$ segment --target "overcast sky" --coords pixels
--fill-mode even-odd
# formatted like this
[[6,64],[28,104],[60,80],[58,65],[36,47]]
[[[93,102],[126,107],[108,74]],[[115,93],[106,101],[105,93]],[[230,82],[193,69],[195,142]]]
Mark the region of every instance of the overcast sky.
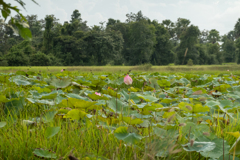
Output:
[[[231,30],[233,30],[235,24],[238,18],[240,18],[240,0],[36,0],[40,6],[38,6],[29,0],[24,0],[26,3],[26,7],[27,11],[23,10],[21,11],[26,15],[37,14],[39,19],[43,19],[47,14],[54,14],[60,21],[62,24],[65,21],[69,21],[73,10],[78,9],[82,16],[82,19],[87,21],[88,26],[99,25],[99,22],[107,21],[109,17],[110,18],[118,19],[122,21],[126,21],[126,14],[131,12],[136,13],[140,10],[142,11],[143,15],[151,19],[151,20],[155,19],[160,22],[165,19],[169,19],[175,23],[179,17],[189,19],[193,25],[197,25],[200,30],[207,29],[207,30],[216,29],[220,32],[221,35],[225,34]],[[13,0],[4,0],[10,3],[16,5],[17,3]]]

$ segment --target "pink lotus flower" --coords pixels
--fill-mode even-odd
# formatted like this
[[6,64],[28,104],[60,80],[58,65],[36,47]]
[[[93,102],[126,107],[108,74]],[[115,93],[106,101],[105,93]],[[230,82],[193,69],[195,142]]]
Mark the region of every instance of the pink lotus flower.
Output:
[[101,93],[95,92],[96,95],[101,96]]
[[228,69],[227,71],[229,71]]
[[65,71],[63,70],[62,68],[61,72]]
[[132,79],[128,74],[124,77],[124,83],[127,85],[131,85],[133,80]]

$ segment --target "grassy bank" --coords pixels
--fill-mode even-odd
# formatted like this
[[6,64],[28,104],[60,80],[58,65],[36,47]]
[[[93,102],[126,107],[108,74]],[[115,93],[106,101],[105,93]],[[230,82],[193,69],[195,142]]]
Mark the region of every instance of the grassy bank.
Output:
[[181,65],[177,66],[173,65],[165,66],[152,66],[152,67],[144,65],[136,66],[37,66],[27,67],[29,66],[21,67],[0,67],[0,72],[4,72],[6,73],[11,72],[15,72],[20,70],[23,71],[32,71],[53,72],[58,72],[62,69],[66,69],[68,71],[92,72],[125,72],[130,70],[135,71],[140,71],[161,72],[178,72],[195,73],[199,74],[210,73],[233,73],[237,74],[240,69],[240,65],[232,64],[227,64],[223,65],[201,65],[189,66]]

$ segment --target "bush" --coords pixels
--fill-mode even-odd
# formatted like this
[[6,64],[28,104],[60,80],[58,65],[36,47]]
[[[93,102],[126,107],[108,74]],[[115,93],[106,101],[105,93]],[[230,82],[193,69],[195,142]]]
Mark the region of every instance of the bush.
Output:
[[30,57],[30,62],[31,66],[47,66],[51,65],[50,63],[51,61],[49,57],[45,54],[41,52],[37,52],[36,54],[32,54]]
[[7,60],[1,60],[0,62],[0,66],[8,66],[8,64]]
[[51,53],[48,55],[47,56],[49,57],[50,61],[50,65],[53,66],[63,66],[63,65],[60,59],[56,57]]
[[137,67],[138,70],[143,70],[147,71],[151,69],[152,68],[152,64],[150,63],[145,63],[147,64],[143,64]]
[[19,50],[15,50],[7,54],[5,58],[6,58],[7,61],[9,66],[28,66],[29,62],[29,60],[28,56],[23,53],[23,51]]
[[187,63],[188,66],[193,66],[193,60],[191,59],[189,59]]
[[114,66],[114,61],[110,61],[105,65],[108,66]]

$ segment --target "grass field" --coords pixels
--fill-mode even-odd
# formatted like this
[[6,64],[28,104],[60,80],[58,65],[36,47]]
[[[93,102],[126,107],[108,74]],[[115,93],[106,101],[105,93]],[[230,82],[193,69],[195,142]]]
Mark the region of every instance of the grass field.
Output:
[[199,65],[189,66],[183,65],[175,66],[177,65],[161,66],[154,66],[150,67],[145,65],[137,66],[56,66],[43,66],[33,67],[35,66],[29,67],[0,67],[0,72],[6,72],[4,73],[11,72],[15,72],[20,70],[23,71],[32,71],[53,72],[58,72],[62,69],[66,69],[68,71],[93,72],[125,72],[130,70],[135,71],[139,71],[160,72],[165,72],[172,73],[176,72],[195,73],[199,74],[210,73],[229,73],[237,74],[240,69],[240,65],[235,64],[233,63],[234,64],[214,65]]

